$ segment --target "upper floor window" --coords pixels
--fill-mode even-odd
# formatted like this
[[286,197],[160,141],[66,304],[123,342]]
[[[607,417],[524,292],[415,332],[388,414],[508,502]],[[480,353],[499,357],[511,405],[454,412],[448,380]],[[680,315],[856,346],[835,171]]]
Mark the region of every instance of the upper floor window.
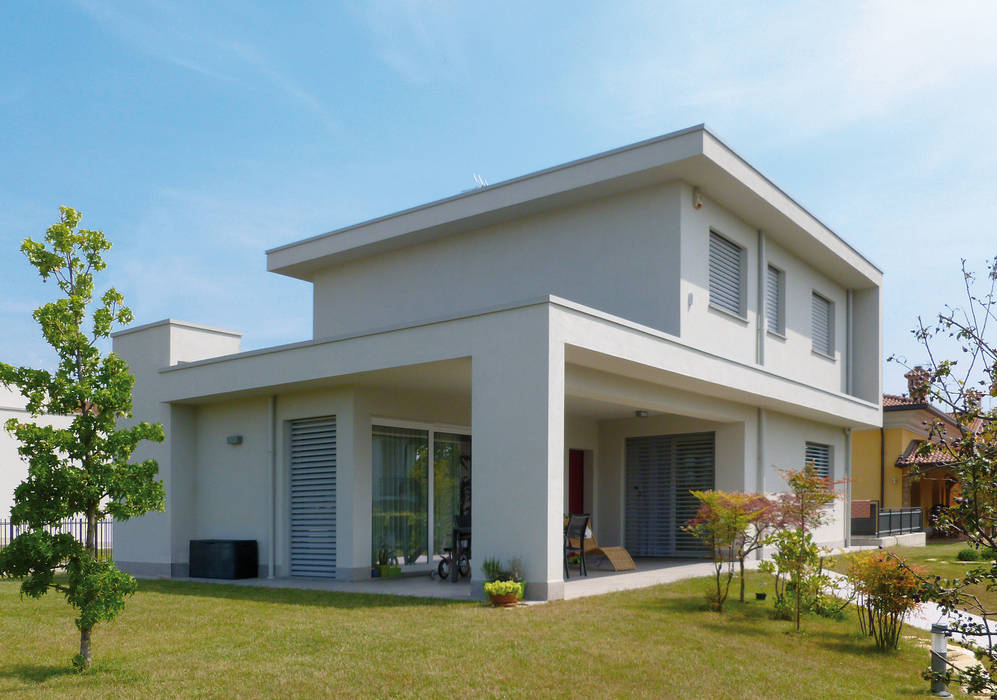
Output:
[[831,478],[831,445],[810,442],[806,442],[804,459],[805,465],[813,465],[815,470],[819,476],[826,478]]
[[767,271],[765,298],[766,323],[768,331],[781,335],[785,335],[785,288],[784,271],[769,264]]
[[812,347],[813,351],[830,358],[834,358],[833,303],[829,300],[816,292],[812,292]]
[[745,293],[745,249],[711,230],[709,253],[709,304],[740,317],[746,316]]

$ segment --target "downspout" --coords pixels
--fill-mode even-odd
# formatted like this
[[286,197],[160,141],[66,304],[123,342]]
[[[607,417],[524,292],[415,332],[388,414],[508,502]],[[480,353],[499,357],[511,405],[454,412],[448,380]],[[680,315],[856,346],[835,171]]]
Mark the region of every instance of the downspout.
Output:
[[276,459],[276,397],[272,394],[268,400],[268,455],[270,470],[271,489],[269,507],[268,542],[268,579],[275,579],[275,544],[276,522],[276,484],[277,480]]
[[885,428],[881,427],[880,430],[880,508],[881,510],[885,508]]
[[844,516],[845,526],[845,547],[851,546],[851,524],[852,482],[851,478],[852,474],[852,432],[851,428],[844,428],[845,442],[845,466],[847,505]]
[[845,371],[845,389],[847,394],[854,395],[853,386],[853,370],[852,363],[854,354],[853,351],[854,335],[853,322],[853,292],[850,288],[846,294],[846,348]]
[[765,307],[766,265],[767,256],[766,249],[766,238],[764,233],[760,228],[757,232],[758,247],[757,264],[757,310],[756,317],[757,321],[756,338],[756,363],[765,366],[765,333],[767,320]]
[[[758,406],[756,419],[757,429],[756,445],[757,449],[756,482],[756,486],[755,490],[759,493],[765,494],[764,472],[765,474],[765,443],[766,421],[766,410]],[[763,547],[756,550],[755,558],[761,560],[764,555],[764,549]]]

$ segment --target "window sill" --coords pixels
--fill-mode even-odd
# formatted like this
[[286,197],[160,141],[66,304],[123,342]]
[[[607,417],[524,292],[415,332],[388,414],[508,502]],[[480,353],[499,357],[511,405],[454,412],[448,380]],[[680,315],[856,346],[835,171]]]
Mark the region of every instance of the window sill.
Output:
[[778,331],[772,330],[767,330],[767,335],[771,336],[776,339],[784,343],[787,339],[785,334]]
[[741,323],[742,325],[747,326],[748,322],[747,318],[739,314],[732,313],[728,310],[715,305],[709,302],[708,307],[709,310]]
[[816,356],[836,364],[837,360],[834,356],[829,355],[818,350],[812,349],[812,355]]

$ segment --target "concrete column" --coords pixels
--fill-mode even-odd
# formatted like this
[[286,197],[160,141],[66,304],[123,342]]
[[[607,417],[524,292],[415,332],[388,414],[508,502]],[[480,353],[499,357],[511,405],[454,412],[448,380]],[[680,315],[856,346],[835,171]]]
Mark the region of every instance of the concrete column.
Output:
[[472,360],[472,412],[473,440],[472,525],[473,531],[472,594],[481,596],[481,561],[490,556],[505,562],[514,557],[521,559],[529,599],[558,599],[563,597],[564,382],[564,343],[551,341],[549,308],[542,305],[504,315],[488,336],[477,339]]

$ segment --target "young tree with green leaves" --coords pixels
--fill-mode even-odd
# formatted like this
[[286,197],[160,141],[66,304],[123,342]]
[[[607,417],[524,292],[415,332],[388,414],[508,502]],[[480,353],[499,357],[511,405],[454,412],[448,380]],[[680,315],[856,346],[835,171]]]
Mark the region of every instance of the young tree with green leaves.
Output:
[[[112,247],[101,231],[79,229],[80,213],[62,206],[60,221],[46,231],[44,243],[27,238],[20,249],[46,282],[54,279],[61,294],[32,313],[46,340],[56,352],[59,364],[54,372],[0,363],[0,383],[17,389],[26,399],[29,413],[74,416],[66,429],[11,419],[4,426],[20,443],[18,451],[29,462],[28,477],[15,489],[12,522],[29,528],[0,551],[0,575],[20,579],[22,592],[37,599],[51,589],[61,592],[79,613],[80,650],[73,663],[78,669],[91,665],[91,636],[94,625],[114,618],[123,607],[125,598],[136,590],[135,578],[118,570],[111,561],[97,559],[96,523],[107,515],[119,522],[152,511],[164,511],[164,488],[155,478],[159,467],[154,460],[129,461],[141,440],[164,441],[162,425],[142,422],[128,428],[118,427],[117,420],[131,417],[134,378],[123,360],[112,352],[104,354],[97,345],[109,338],[113,325],[129,323],[133,318],[120,293],[111,287],[94,303],[94,274],[105,269],[104,253]],[[86,518],[86,543],[79,543],[71,534],[53,534],[50,530],[71,516]]]

